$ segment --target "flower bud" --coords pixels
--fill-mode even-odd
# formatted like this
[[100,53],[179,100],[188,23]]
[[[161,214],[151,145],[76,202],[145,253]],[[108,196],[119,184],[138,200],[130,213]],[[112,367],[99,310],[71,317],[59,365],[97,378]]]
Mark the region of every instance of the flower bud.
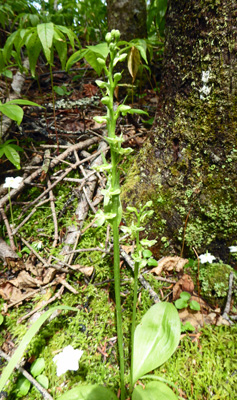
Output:
[[97,58],[97,61],[101,66],[105,66],[105,60],[101,58]]
[[112,36],[110,32],[108,32],[105,37],[105,39],[108,43],[111,42],[112,38]]

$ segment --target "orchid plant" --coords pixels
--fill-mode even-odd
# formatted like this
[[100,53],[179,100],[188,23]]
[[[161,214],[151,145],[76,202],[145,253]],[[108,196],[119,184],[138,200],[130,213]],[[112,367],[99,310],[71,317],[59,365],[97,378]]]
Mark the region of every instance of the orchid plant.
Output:
[[[168,360],[177,348],[180,338],[180,319],[176,308],[168,302],[154,304],[143,317],[139,325],[135,328],[138,279],[139,271],[148,261],[146,248],[155,243],[146,239],[140,241],[139,232],[145,229],[140,225],[153,213],[149,209],[153,203],[149,201],[139,211],[132,207],[127,210],[135,214],[136,222],[132,223],[130,227],[123,229],[135,239],[136,249],[133,256],[135,264],[134,273],[134,291],[132,313],[131,344],[131,362],[129,386],[125,385],[125,377],[127,379],[127,372],[125,375],[123,337],[122,314],[120,294],[120,266],[119,227],[122,216],[122,209],[120,199],[120,186],[119,163],[124,155],[130,153],[132,149],[122,147],[123,135],[117,136],[115,132],[116,122],[120,115],[133,114],[143,114],[144,112],[121,103],[116,109],[114,102],[114,91],[123,75],[119,72],[113,73],[117,63],[126,60],[128,47],[125,42],[120,42],[120,31],[113,30],[105,36],[107,41],[103,45],[103,51],[94,46],[94,52],[98,62],[104,71],[107,81],[97,80],[97,84],[100,88],[103,94],[101,101],[106,107],[107,111],[106,116],[98,116],[94,119],[100,123],[107,123],[107,137],[103,138],[109,143],[111,154],[111,163],[107,162],[104,156],[104,164],[96,168],[107,175],[107,187],[103,190],[104,200],[104,211],[100,210],[97,214],[97,226],[101,226],[107,220],[112,227],[113,235],[114,267],[117,336],[120,374],[120,399],[125,400],[128,396],[133,400],[177,400],[175,393],[164,383],[164,379],[148,373],[161,365]],[[77,386],[58,397],[57,400],[117,400],[117,396],[108,388],[96,384],[90,385]],[[56,308],[61,309],[79,311],[71,307],[62,306],[53,308],[44,313],[30,328],[4,371],[0,380],[0,392],[33,336]],[[82,351],[69,348],[53,359],[57,365],[57,373],[66,372],[66,369],[76,369]],[[139,385],[135,386],[138,380],[152,380],[144,386]],[[63,358],[67,360],[66,364],[62,368]],[[71,364],[68,358],[68,349],[70,354]]]

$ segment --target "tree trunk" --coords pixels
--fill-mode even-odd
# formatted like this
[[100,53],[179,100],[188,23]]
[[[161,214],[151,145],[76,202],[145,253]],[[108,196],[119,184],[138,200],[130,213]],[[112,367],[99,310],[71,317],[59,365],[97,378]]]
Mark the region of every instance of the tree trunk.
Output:
[[146,18],[146,4],[145,0],[107,0],[107,10],[109,31],[113,29],[118,29],[121,34],[121,39],[129,41],[136,38],[143,38],[147,37]]
[[155,237],[158,241],[156,248],[159,256],[160,249],[183,253],[183,243],[185,256],[195,257],[193,247],[199,254],[208,250],[224,261],[230,261],[229,245],[236,244],[237,218],[236,202],[237,198],[237,162],[236,113],[236,92],[234,71],[236,66],[236,48],[235,27],[236,3],[232,0],[178,0],[169,0],[166,23],[166,36],[162,84],[155,125],[145,146],[139,154],[128,175],[123,194],[124,203],[143,204],[148,198],[153,200],[156,218],[151,221],[147,227],[150,237]]

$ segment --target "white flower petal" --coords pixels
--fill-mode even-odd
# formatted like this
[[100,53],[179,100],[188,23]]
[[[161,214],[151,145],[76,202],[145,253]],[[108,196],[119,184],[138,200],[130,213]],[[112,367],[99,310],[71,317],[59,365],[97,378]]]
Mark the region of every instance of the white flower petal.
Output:
[[215,257],[209,253],[208,252],[199,256],[200,262],[203,264],[207,262],[210,263],[212,263],[213,260],[215,260]]
[[57,376],[59,376],[69,370],[73,370],[74,371],[78,370],[79,366],[79,361],[83,353],[83,351],[78,349],[74,350],[74,348],[70,345],[66,347],[65,347],[62,352],[56,355],[53,359],[53,360],[56,364],[57,368]]
[[202,71],[202,82],[207,83],[209,79],[210,75],[210,71],[209,70],[207,71]]
[[231,253],[237,253],[237,246],[230,246],[229,249]]
[[3,186],[5,188],[10,188],[17,189],[20,185],[23,179],[23,178],[19,176],[15,178],[13,177],[7,177],[5,180],[5,182]]

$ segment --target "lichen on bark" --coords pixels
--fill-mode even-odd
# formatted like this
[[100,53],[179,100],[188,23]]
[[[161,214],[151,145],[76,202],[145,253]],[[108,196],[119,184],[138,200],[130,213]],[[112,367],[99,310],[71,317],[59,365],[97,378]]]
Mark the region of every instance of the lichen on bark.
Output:
[[[133,164],[123,189],[123,200],[125,205],[131,201],[138,206],[149,199],[153,199],[156,218],[151,221],[148,228],[152,237],[157,236],[159,247],[164,252],[164,242],[169,251],[180,252],[182,248],[185,222],[186,220],[185,241],[185,254],[191,256],[193,246],[199,252],[214,250],[221,259],[226,260],[228,253],[227,246],[236,242],[237,222],[236,202],[237,198],[237,177],[236,94],[234,70],[236,63],[235,51],[234,18],[236,10],[234,2],[229,0],[219,1],[201,0],[180,1],[170,0],[168,6],[163,75],[155,126],[153,128],[149,139]],[[166,221],[161,230],[159,221]],[[135,173],[138,173],[138,178],[134,180]]]

